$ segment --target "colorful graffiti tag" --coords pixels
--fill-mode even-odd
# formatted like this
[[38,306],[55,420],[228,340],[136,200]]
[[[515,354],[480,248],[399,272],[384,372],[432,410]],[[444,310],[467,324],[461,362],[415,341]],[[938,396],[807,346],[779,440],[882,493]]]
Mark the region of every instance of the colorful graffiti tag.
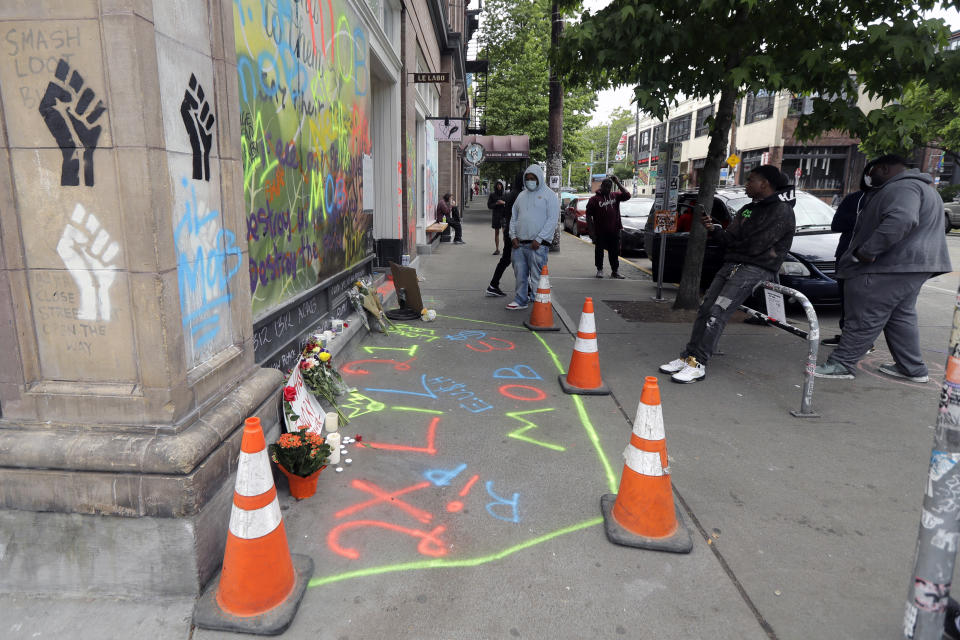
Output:
[[328,277],[351,267],[365,257],[371,220],[362,208],[362,155],[371,153],[368,116],[369,71],[367,35],[358,18],[341,0],[234,0],[234,9],[241,116],[241,135],[249,260],[249,279],[255,316]]
[[[365,416],[354,424],[357,429],[369,428],[361,442],[350,445],[356,476],[327,488],[338,504],[334,512],[309,518],[309,537],[317,546],[325,568],[310,581],[313,587],[384,573],[416,569],[470,567],[496,561],[554,538],[603,523],[597,516],[582,521],[571,492],[560,502],[545,500],[551,486],[563,485],[570,467],[600,463],[603,475],[590,481],[597,489],[616,490],[614,471],[580,397],[560,395],[548,370],[550,361],[562,373],[560,360],[539,335],[532,334],[549,358],[531,350],[528,338],[512,341],[519,334],[491,330],[497,323],[474,321],[478,329],[425,328],[401,323],[374,344],[360,348],[359,358],[340,365],[346,381],[357,388],[342,405],[354,417]],[[474,375],[464,376],[450,363],[466,356],[474,362]],[[557,414],[573,409],[581,427],[556,421]],[[536,469],[534,475],[516,474],[516,468]],[[593,507],[593,494],[583,498]]]

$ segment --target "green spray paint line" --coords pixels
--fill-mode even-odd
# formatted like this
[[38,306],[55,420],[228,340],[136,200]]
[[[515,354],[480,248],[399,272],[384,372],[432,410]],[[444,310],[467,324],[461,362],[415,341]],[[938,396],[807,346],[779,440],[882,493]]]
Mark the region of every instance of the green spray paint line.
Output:
[[356,578],[366,577],[401,571],[446,568],[458,568],[473,567],[501,560],[515,553],[567,534],[598,525],[603,523],[603,518],[599,517],[554,531],[544,535],[518,544],[498,552],[485,556],[456,560],[436,559],[375,567],[312,579],[309,583],[308,587],[316,587]]
[[559,359],[553,350],[548,345],[540,334],[536,332],[531,332],[540,342],[543,347],[551,357],[558,371],[561,375],[565,373],[565,370],[562,365]]
[[411,407],[395,406],[390,408],[393,410],[400,411],[406,411],[424,413],[436,415],[444,415],[444,412],[439,410],[434,410],[417,408]]
[[[600,460],[605,473],[609,489],[612,494],[617,492],[618,481],[612,469],[609,461],[601,447],[597,433],[588,416],[581,397],[578,395],[574,394],[570,396],[575,405],[582,424]],[[551,357],[560,374],[563,375],[565,372],[557,356],[539,333],[531,332],[539,341]]]
[[577,408],[578,414],[590,440],[593,444],[604,470],[608,484],[609,491],[617,494],[618,480],[614,473],[609,461],[602,449],[600,445],[599,438],[593,425],[588,416],[581,397],[573,394],[572,398]]
[[439,313],[437,317],[444,318],[460,320],[477,323],[487,324],[506,327],[517,329],[517,326],[508,324],[489,321],[484,321],[461,317],[453,316],[441,315]]

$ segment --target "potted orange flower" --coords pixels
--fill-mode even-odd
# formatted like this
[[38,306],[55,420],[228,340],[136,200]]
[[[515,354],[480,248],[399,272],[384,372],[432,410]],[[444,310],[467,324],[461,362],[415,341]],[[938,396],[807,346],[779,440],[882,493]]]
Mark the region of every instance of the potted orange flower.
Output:
[[303,499],[314,495],[317,486],[318,476],[325,466],[331,451],[330,447],[319,434],[309,433],[305,427],[297,433],[283,433],[277,442],[269,446],[270,457],[277,464],[288,480],[291,494],[294,498]]

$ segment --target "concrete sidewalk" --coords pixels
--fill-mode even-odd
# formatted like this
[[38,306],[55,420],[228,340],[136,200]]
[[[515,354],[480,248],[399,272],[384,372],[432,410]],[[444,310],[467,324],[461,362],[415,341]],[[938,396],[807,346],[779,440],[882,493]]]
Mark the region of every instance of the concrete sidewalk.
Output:
[[[856,381],[816,381],[813,402],[823,418],[800,420],[787,413],[799,406],[805,347],[802,340],[776,329],[731,322],[705,381],[695,385],[672,385],[656,366],[676,356],[689,334],[689,322],[644,322],[642,312],[624,313],[625,304],[648,300],[655,290],[639,259],[620,267],[627,280],[595,279],[592,246],[564,233],[560,252],[549,254],[553,298],[558,315],[575,331],[585,296],[594,297],[602,372],[612,396],[566,396],[555,380],[569,362],[573,340],[570,331],[534,335],[520,325],[529,313],[504,310],[509,299],[482,295],[497,261],[484,195],[465,207],[464,245],[445,245],[417,262],[425,304],[441,315],[435,324],[415,322],[390,335],[373,334],[356,341],[336,362],[357,393],[345,403],[353,417],[344,434],[361,434],[367,446],[350,445],[352,463],[341,472],[323,471],[317,496],[299,503],[289,499],[283,479],[277,483],[292,551],[312,555],[318,568],[288,638],[735,638],[899,638],[938,400],[939,380],[921,385],[887,379],[875,371],[887,355],[882,349],[864,361]],[[644,376],[659,376],[674,488],[694,528],[694,551],[680,556],[610,545],[599,523],[599,496],[616,488]],[[16,639],[68,634],[77,638],[240,638],[190,628],[191,601],[134,602],[103,599],[36,599],[20,596],[0,598],[0,637]],[[932,373],[941,377],[957,276],[933,280],[920,299],[923,343]],[[368,506],[373,486],[387,493],[409,488],[400,501]],[[837,316],[823,313],[823,335],[832,335]],[[509,269],[500,287],[509,292],[514,280]]]

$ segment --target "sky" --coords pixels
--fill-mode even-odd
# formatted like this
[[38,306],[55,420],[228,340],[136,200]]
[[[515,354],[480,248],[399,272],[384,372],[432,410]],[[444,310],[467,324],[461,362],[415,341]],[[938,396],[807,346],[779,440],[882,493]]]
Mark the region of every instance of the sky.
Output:
[[[632,96],[632,86],[622,86],[617,88],[602,91],[598,93],[597,106],[592,115],[590,126],[599,126],[606,123],[611,113],[619,107],[630,108]],[[960,13],[955,9],[940,9],[930,12],[931,17],[942,17],[954,31],[960,30]],[[594,12],[609,4],[610,0],[584,0],[584,8]]]

